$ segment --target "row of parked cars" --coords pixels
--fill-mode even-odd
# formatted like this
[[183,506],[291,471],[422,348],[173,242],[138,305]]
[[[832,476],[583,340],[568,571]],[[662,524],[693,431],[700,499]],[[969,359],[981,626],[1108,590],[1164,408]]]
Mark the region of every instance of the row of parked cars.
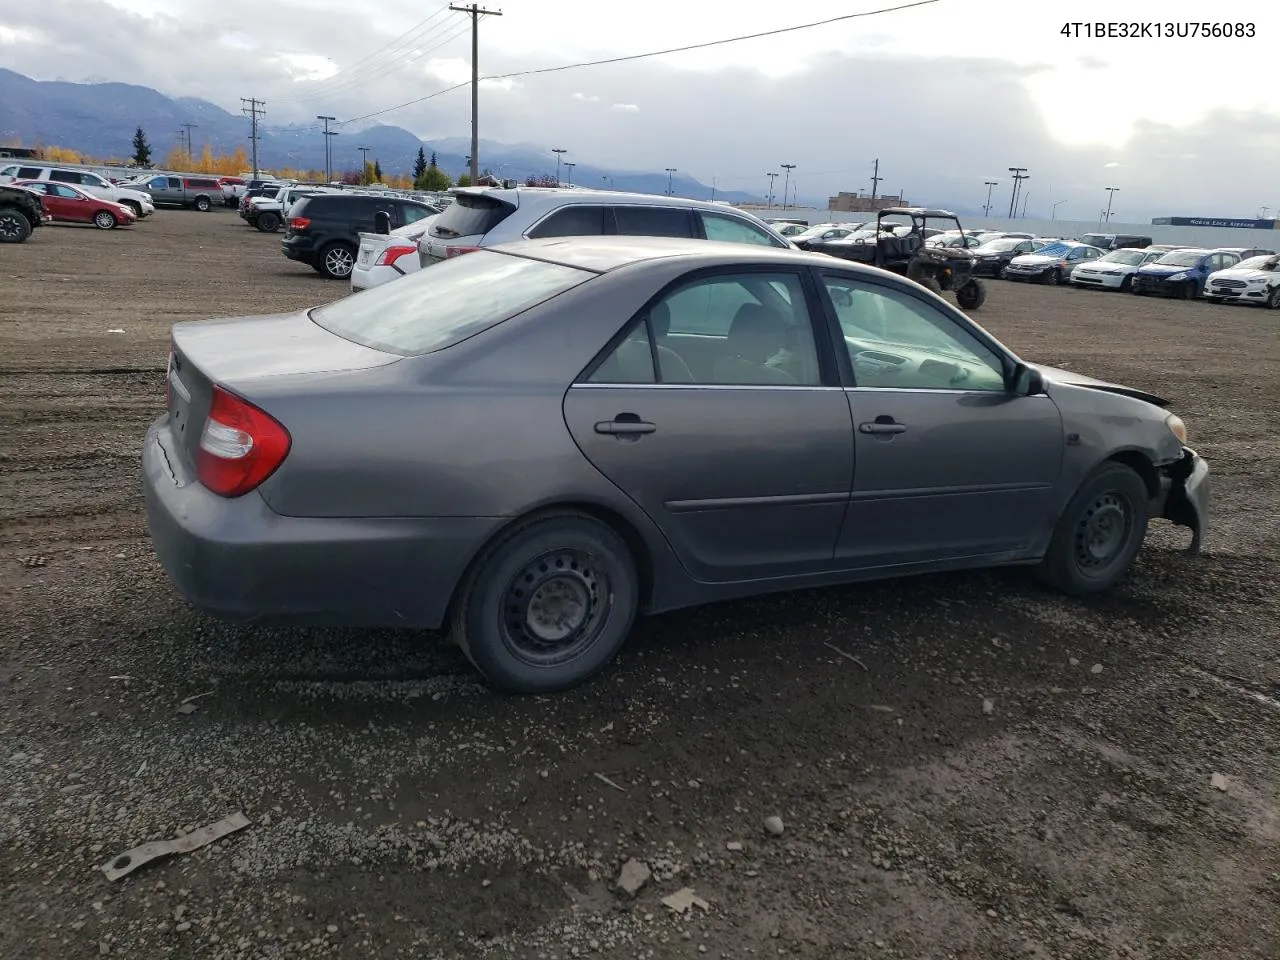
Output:
[[30,162],[9,164],[0,169],[0,242],[18,243],[27,240],[36,228],[47,222],[86,223],[107,230],[130,225],[155,213],[155,203],[148,194],[113,182],[94,172]]

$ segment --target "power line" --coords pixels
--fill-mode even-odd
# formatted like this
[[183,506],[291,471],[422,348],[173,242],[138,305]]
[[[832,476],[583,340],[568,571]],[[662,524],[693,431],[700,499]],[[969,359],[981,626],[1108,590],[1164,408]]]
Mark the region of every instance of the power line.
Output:
[[[914,0],[909,2],[887,7],[829,18],[819,21],[735,37],[632,55],[520,71],[479,78],[483,80],[498,80],[565,71],[580,68],[613,64],[702,49],[809,29],[849,20],[874,16],[935,4],[941,0]],[[362,121],[424,102],[454,91],[468,85],[469,81],[454,85],[431,94],[341,122],[347,124]]]

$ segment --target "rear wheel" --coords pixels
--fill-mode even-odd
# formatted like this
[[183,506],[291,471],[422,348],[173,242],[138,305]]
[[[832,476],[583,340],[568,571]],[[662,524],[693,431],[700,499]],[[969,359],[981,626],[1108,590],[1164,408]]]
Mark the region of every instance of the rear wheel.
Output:
[[212,207],[211,199],[205,196],[200,196],[195,199],[194,205],[196,210],[200,212],[208,212]]
[[0,210],[0,243],[21,243],[29,237],[32,229],[30,222],[24,214],[16,210]]
[[567,510],[522,521],[485,548],[466,580],[452,611],[451,632],[470,661],[493,685],[518,693],[545,693],[578,685],[605,667],[616,655],[631,630],[639,605],[639,582],[633,557],[622,539],[610,527],[586,515]]
[[1107,462],[1094,471],[1083,483],[1071,500],[1056,526],[1049,548],[1037,572],[1043,581],[1067,594],[1084,595],[1101,592],[1111,588],[1127,574],[1143,544],[1148,524],[1150,495],[1142,478],[1132,468],[1116,462]]
[[956,290],[957,302],[962,309],[969,310],[978,310],[985,301],[987,292],[985,285],[976,279],[972,279]]
[[348,244],[340,242],[332,242],[321,251],[320,260],[322,271],[325,275],[333,279],[345,279],[349,277],[354,267],[355,253],[354,249]]
[[109,230],[115,228],[117,224],[117,220],[114,214],[107,210],[100,210],[94,215],[93,222],[96,227],[103,230]]
[[272,212],[267,211],[258,216],[256,223],[257,228],[263,232],[274,232],[278,230],[281,222],[279,216]]

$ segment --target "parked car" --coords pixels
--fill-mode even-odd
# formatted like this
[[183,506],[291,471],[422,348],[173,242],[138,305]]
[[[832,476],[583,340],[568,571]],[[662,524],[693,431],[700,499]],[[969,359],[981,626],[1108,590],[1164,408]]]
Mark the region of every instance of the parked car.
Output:
[[974,249],[981,245],[981,239],[970,234],[955,233],[949,231],[928,237],[924,243],[929,246],[952,248],[961,248]]
[[131,209],[120,204],[94,196],[82,188],[50,181],[21,181],[13,181],[12,185],[22,187],[40,195],[45,210],[54,222],[91,223],[100,229],[109,230],[121,225],[129,226],[138,221]]
[[248,223],[263,232],[276,232],[287,218],[291,208],[302,197],[315,195],[319,193],[334,192],[332,189],[310,185],[288,185],[283,187],[272,197],[262,196],[250,198],[249,205],[244,217]]
[[1070,281],[1077,286],[1113,289],[1127,292],[1131,289],[1134,276],[1141,267],[1158,260],[1166,251],[1137,248],[1117,248],[1095,260],[1076,266],[1070,274]]
[[1033,280],[1053,285],[1059,284],[1067,280],[1073,270],[1081,263],[1098,259],[1104,253],[1101,249],[1081,243],[1060,240],[1044,246],[1032,253],[1015,256],[1004,269],[1004,278],[1008,280]]
[[673,197],[598,190],[518,187],[513,189],[475,187],[452,189],[454,200],[432,224],[418,246],[424,267],[463,253],[524,238],[613,235],[662,236],[740,242],[795,250],[792,243],[779,235],[767,224],[746,212],[712,202]]
[[248,219],[248,214],[250,210],[250,203],[255,197],[274,198],[278,192],[287,185],[280,183],[268,183],[253,187],[248,187],[242,196],[238,208],[238,214],[243,219]]
[[1236,254],[1242,260],[1253,258],[1253,257],[1275,255],[1276,251],[1262,248],[1230,248],[1222,247],[1217,249],[1222,252],[1227,252]]
[[68,184],[81,187],[93,195],[129,207],[139,219],[154,213],[155,207],[152,198],[144,191],[116,185],[99,175],[88,171],[62,168],[50,165],[31,164],[27,165],[10,165],[0,170],[0,184],[16,180],[42,180]]
[[1274,254],[1265,254],[1243,260],[1232,267],[1214,272],[1208,276],[1203,298],[1215,303],[1254,303],[1272,309],[1280,309],[1280,257]]
[[151,176],[134,182],[138,189],[148,192],[156,206],[173,206],[191,208],[203,212],[211,210],[215,204],[223,202],[223,187],[217,178],[169,174]]
[[793,234],[788,237],[799,249],[806,250],[823,243],[844,238],[865,226],[864,222],[828,222],[814,225],[797,234]]
[[1002,279],[1007,266],[1015,257],[1032,253],[1047,245],[1050,241],[996,235],[973,249],[973,272],[975,276]]
[[43,198],[39,195],[21,187],[6,184],[0,186],[0,243],[20,243],[26,241],[35,229],[51,221],[51,217],[44,205]]
[[1203,292],[1205,283],[1209,274],[1235,266],[1240,260],[1239,255],[1230,251],[1187,248],[1167,252],[1154,261],[1139,268],[1132,281],[1132,290],[1135,294],[1144,295],[1152,294],[1189,299],[1197,297]]
[[355,292],[385,283],[421,269],[418,244],[436,217],[432,215],[395,229],[386,234],[363,232],[359,234],[359,246],[354,267],[351,274],[351,290]]
[[247,181],[241,177],[222,176],[218,178],[221,188],[224,205],[230,208],[237,208],[241,197],[247,188]]
[[537,694],[577,685],[608,665],[638,616],[739,596],[936,571],[1023,563],[1067,594],[1094,595],[1122,581],[1142,547],[1149,518],[1166,518],[1203,536],[1209,467],[1187,444],[1187,428],[1160,396],[1024,361],[952,306],[916,284],[880,270],[780,247],[669,238],[595,236],[497,245],[306,312],[173,326],[166,412],[149,427],[141,456],[148,526],[162,566],[189,601],[220,616],[434,629],[448,624],[466,656],[492,684]]
[[1100,233],[1088,233],[1080,238],[1080,242],[1108,251],[1125,248],[1133,248],[1144,249],[1150,247],[1153,238],[1135,235]]
[[795,223],[772,224],[775,231],[781,236],[785,238],[792,238],[807,231],[807,225]]
[[318,272],[332,279],[348,279],[353,271],[361,233],[375,231],[375,213],[385,211],[389,216],[391,230],[436,214],[435,208],[419,201],[383,196],[336,192],[304,197],[292,206],[281,243],[282,252],[287,258],[308,264]]

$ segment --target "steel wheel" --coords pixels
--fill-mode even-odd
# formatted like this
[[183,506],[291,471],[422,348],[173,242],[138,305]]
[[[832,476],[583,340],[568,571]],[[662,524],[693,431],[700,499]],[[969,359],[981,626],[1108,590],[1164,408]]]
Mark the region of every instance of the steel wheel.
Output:
[[1131,536],[1133,523],[1131,507],[1126,498],[1116,492],[1107,492],[1096,497],[1093,502],[1081,515],[1076,527],[1074,547],[1075,561],[1082,571],[1103,570],[1116,559]]
[[1151,492],[1137,472],[1127,465],[1111,461],[1100,465],[1084,482],[1068,504],[1057,524],[1051,541],[1038,571],[1042,580],[1067,593],[1081,595],[1097,593],[1108,589],[1124,578],[1141,549],[1148,525]]
[[553,666],[576,659],[598,639],[607,614],[607,599],[611,591],[609,580],[590,555],[578,550],[561,550],[538,557],[525,566],[507,585],[502,602],[503,639],[509,650],[526,663],[538,666]]
[[323,254],[323,264],[325,273],[332,278],[341,279],[348,277],[352,272],[354,264],[354,256],[351,250],[341,245],[332,245]]
[[95,226],[100,229],[107,230],[114,228],[117,222],[115,217],[110,211],[104,210],[100,210],[95,215],[93,221]]

